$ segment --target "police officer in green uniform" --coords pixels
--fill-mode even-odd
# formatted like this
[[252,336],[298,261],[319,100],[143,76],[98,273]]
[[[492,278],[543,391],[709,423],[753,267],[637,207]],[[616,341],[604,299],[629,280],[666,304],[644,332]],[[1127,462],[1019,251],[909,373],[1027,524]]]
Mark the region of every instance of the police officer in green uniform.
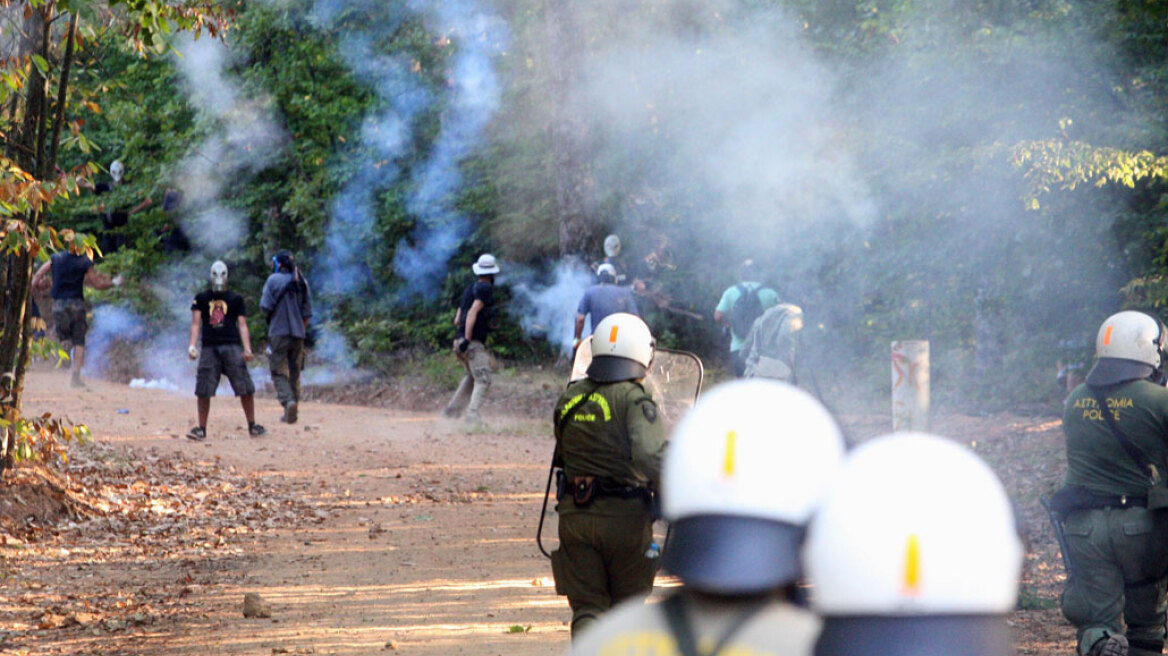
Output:
[[641,383],[653,358],[654,342],[648,326],[636,315],[616,312],[598,323],[592,342],[593,357],[585,379],[570,385],[557,403],[554,413],[557,463],[563,470],[563,483],[557,489],[560,546],[551,556],[557,592],[566,595],[573,612],[571,628],[574,637],[606,610],[625,599],[650,593],[657,568],[656,552],[652,548],[651,492],[657,484],[666,440],[654,400]]
[[1141,312],[1124,311],[1107,318],[1096,336],[1096,362],[1085,381],[1067,397],[1064,419],[1067,459],[1066,486],[1053,498],[1055,510],[1062,512],[1070,571],[1061,601],[1063,615],[1076,626],[1079,655],[1110,656],[1161,654],[1164,646],[1168,555],[1162,548],[1168,540],[1162,527],[1168,508],[1156,510],[1165,485],[1164,472],[1168,448],[1168,390],[1163,385],[1165,354],[1165,326],[1159,319]]

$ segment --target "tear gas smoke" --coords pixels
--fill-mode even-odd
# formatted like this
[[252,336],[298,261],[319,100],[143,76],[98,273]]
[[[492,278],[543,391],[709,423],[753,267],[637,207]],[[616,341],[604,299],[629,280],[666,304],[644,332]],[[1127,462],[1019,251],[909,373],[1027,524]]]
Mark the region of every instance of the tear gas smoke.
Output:
[[[1083,323],[1082,299],[1111,299],[1119,284],[1110,245],[1097,249],[1051,227],[1067,219],[1094,223],[1093,215],[1115,215],[1102,207],[1068,207],[1056,220],[1025,211],[1021,177],[999,148],[1022,139],[1060,137],[1062,116],[1108,117],[1108,64],[1050,48],[1051,36],[1024,37],[1026,22],[996,31],[957,24],[965,14],[940,15],[932,4],[903,28],[913,39],[884,49],[868,60],[819,58],[813,50],[815,20],[793,19],[773,3],[663,2],[649,8],[609,3],[571,3],[578,59],[563,111],[581,123],[597,204],[615,208],[605,222],[625,238],[629,258],[648,249],[642,238],[667,231],[671,248],[692,282],[670,290],[677,300],[711,310],[744,257],[754,257],[782,298],[804,305],[811,326],[832,331],[833,352],[887,368],[885,332],[897,338],[943,336],[946,348],[1003,352],[1034,349],[1026,341],[1065,328],[1069,315]],[[873,312],[890,323],[872,329],[865,321]],[[560,299],[532,295],[553,312]],[[954,308],[968,308],[971,317],[960,317]]]
[[[506,26],[476,2],[457,0],[442,2],[412,0],[407,9],[423,16],[429,30],[451,41],[455,50],[449,73],[449,97],[437,97],[422,87],[405,56],[382,53],[377,46],[387,41],[405,16],[400,7],[353,0],[318,1],[312,13],[318,25],[345,29],[340,52],[356,77],[375,91],[387,108],[364,119],[361,145],[370,155],[334,201],[325,239],[327,254],[316,274],[326,292],[349,294],[371,282],[366,255],[382,248],[375,228],[378,193],[397,182],[401,172],[397,164],[411,148],[410,132],[418,115],[436,103],[443,103],[438,134],[425,161],[413,168],[407,209],[417,222],[412,234],[396,245],[394,269],[404,282],[403,295],[433,297],[446,272],[447,263],[470,231],[470,221],[455,208],[462,179],[457,166],[481,140],[484,127],[499,105],[499,91],[491,60],[501,50],[506,39]],[[346,20],[351,11],[366,11],[371,18],[357,23]]]
[[[405,155],[410,145],[409,135],[414,118],[431,103],[431,98],[417,82],[408,62],[402,56],[381,54],[376,47],[401,20],[399,11],[387,6],[377,10],[377,18],[352,27],[369,31],[347,34],[340,44],[341,54],[358,79],[371,87],[388,107],[365,118],[361,130],[361,145],[353,154],[362,158],[355,173],[332,203],[325,239],[326,257],[319,261],[315,274],[323,292],[349,294],[364,286],[370,278],[366,255],[381,248],[374,226],[376,222],[377,195],[396,181],[400,173],[396,160]],[[327,26],[335,15],[350,4],[345,2],[321,2],[316,5],[315,16]]]
[[498,283],[512,288],[512,303],[508,309],[519,321],[522,328],[529,334],[541,334],[564,354],[572,353],[576,310],[585,290],[596,282],[596,278],[587,266],[573,259],[556,264],[549,276],[541,276],[533,270],[506,265]]
[[117,342],[141,339],[144,334],[144,326],[140,319],[129,309],[115,305],[104,305],[95,307],[93,324],[86,336],[86,354],[83,371],[87,376],[106,370],[109,349]]
[[177,47],[183,56],[174,58],[192,105],[218,128],[197,145],[176,167],[175,184],[183,191],[186,208],[182,227],[199,250],[219,256],[240,245],[246,231],[246,218],[218,203],[224,186],[267,167],[282,151],[288,138],[270,114],[271,100],[265,97],[245,96],[234,80],[224,73],[231,56],[226,45],[216,39],[194,39],[188,36],[181,39]]
[[394,262],[395,272],[406,282],[405,295],[433,298],[446,274],[448,262],[470,231],[470,222],[456,207],[462,179],[458,164],[481,142],[486,125],[500,105],[500,90],[491,59],[502,51],[508,38],[505,24],[476,2],[464,0],[411,0],[410,6],[425,15],[431,31],[454,38],[457,50],[450,71],[451,95],[442,116],[440,131],[429,158],[413,175],[414,189],[407,202],[407,207],[418,222],[409,241],[403,240],[397,244]]

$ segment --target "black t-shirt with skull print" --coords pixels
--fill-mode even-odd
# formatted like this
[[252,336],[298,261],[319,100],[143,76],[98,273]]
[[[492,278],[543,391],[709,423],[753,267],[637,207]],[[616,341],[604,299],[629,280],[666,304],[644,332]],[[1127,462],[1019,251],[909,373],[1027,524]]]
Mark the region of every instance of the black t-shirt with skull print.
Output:
[[207,289],[196,295],[191,306],[191,311],[200,311],[202,324],[201,335],[202,346],[241,345],[242,341],[238,326],[238,318],[247,315],[245,302],[242,296],[229,290],[217,291]]

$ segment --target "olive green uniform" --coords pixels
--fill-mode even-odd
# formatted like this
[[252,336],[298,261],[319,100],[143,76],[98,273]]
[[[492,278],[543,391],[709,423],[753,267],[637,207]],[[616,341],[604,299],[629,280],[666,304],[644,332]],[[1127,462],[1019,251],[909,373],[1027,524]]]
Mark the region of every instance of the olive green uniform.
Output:
[[[720,653],[729,656],[811,656],[820,630],[820,621],[810,612],[786,601],[773,600],[759,611],[752,607],[760,603],[757,598],[703,597],[684,593],[687,597],[686,615],[697,644],[698,653],[707,653],[744,613],[756,613],[735,631]],[[626,603],[605,616],[595,627],[572,644],[570,656],[640,656],[648,653],[657,656],[680,656],[675,637],[668,624],[660,604],[647,605]]]
[[[1166,583],[1165,573],[1168,563],[1148,552],[1150,547],[1168,537],[1153,534],[1153,515],[1168,512],[1164,509],[1152,514],[1146,507],[1149,473],[1127,454],[1112,433],[1089,387],[1080,384],[1067,399],[1064,422],[1068,466],[1066,484],[1084,487],[1095,497],[1088,507],[1067,513],[1064,526],[1072,571],[1061,599],[1063,615],[1076,626],[1080,654],[1086,654],[1095,642],[1107,635],[1124,635],[1124,621],[1131,655],[1160,654],[1165,641]],[[1133,442],[1162,474],[1168,454],[1168,390],[1145,379],[1098,388],[1123,435]],[[1158,486],[1165,485],[1161,474]]]
[[[571,384],[557,403],[554,415],[557,459],[566,476],[568,491],[558,501],[560,547],[553,553],[553,569],[557,591],[566,595],[573,612],[572,625],[573,635],[619,601],[651,592],[658,561],[647,554],[652,540],[652,520],[646,494],[658,481],[666,437],[652,397],[639,382],[629,381],[601,384],[588,379]],[[589,501],[578,504],[572,492],[577,481],[595,479]]]

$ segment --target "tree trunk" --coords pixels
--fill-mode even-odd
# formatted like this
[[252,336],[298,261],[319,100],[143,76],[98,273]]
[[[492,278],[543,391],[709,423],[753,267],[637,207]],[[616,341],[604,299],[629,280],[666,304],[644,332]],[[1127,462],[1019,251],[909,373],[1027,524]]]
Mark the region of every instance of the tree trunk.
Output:
[[[29,306],[33,259],[26,251],[8,257],[6,275],[7,291],[0,321],[4,329],[0,336],[0,415],[9,424],[2,434],[3,442],[0,457],[0,474],[13,463],[16,435],[15,426],[20,417],[20,407],[29,348],[26,329],[31,325],[26,310]],[[8,155],[40,181],[45,177],[46,115],[48,80],[32,65],[26,86],[21,128]],[[42,9],[30,13],[25,20],[25,38],[23,54],[36,53],[50,60],[50,23]],[[26,222],[32,235],[37,235],[41,216],[35,211],[19,218]]]
[[591,166],[586,157],[587,129],[573,100],[573,91],[579,78],[579,70],[583,40],[574,20],[575,4],[573,0],[552,0],[546,4],[548,49],[551,75],[551,95],[553,106],[550,134],[553,152],[555,193],[560,219],[558,236],[560,256],[584,253],[590,244],[595,242],[596,224],[591,215]]

